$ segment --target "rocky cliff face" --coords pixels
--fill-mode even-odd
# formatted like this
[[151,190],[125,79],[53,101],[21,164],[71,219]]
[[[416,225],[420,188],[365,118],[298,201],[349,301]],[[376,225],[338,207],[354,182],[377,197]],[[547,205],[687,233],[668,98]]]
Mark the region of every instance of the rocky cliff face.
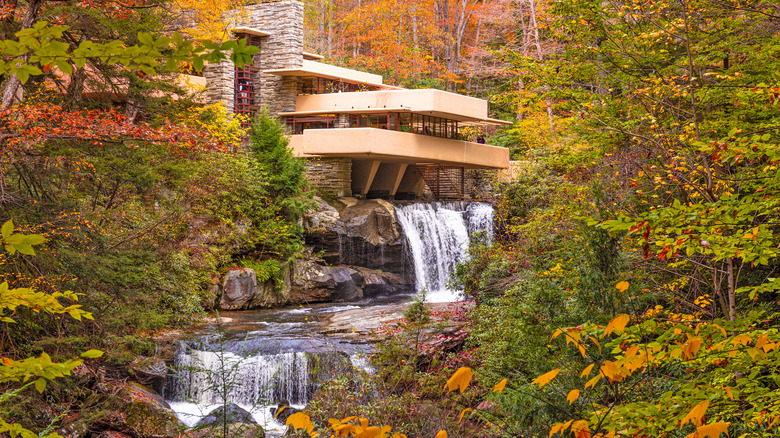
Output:
[[329,264],[360,266],[394,273],[403,276],[407,273],[403,234],[396,220],[394,207],[388,202],[381,200],[366,200],[358,201],[353,198],[341,198],[339,202],[341,209],[336,208],[319,199],[320,209],[306,216],[306,243],[317,253],[321,253],[324,261]]
[[258,283],[255,272],[248,268],[231,268],[211,292],[214,296],[214,307],[226,310],[275,307],[290,304],[343,301],[352,301],[397,293],[411,293],[414,289],[414,282],[405,255],[406,251],[402,232],[396,220],[394,208],[390,203],[380,200],[357,200],[353,198],[341,198],[335,207],[318,198],[318,208],[305,216],[304,221],[309,257],[295,261],[285,273],[284,288],[278,289],[272,281]]

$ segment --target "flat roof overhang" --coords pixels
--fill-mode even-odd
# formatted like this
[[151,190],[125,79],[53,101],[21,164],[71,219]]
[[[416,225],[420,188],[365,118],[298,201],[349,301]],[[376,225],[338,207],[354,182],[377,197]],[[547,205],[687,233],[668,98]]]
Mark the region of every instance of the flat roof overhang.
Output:
[[297,157],[314,157],[319,156],[349,158],[413,164],[436,164],[458,166],[470,168],[488,168],[505,169],[509,167],[509,150],[506,148],[471,142],[374,128],[344,128],[342,129],[308,129],[299,135],[293,135],[290,140],[290,144]]
[[248,34],[253,36],[262,37],[267,37],[271,35],[270,33],[254,28],[243,26],[239,26],[230,30],[235,34]]
[[366,109],[348,109],[333,111],[306,111],[284,112],[278,113],[278,116],[286,117],[303,116],[321,116],[341,114],[380,114],[392,112],[395,113],[412,113],[432,116],[463,122],[468,125],[512,125],[512,122],[490,118],[481,119],[463,116],[463,115],[438,111],[414,111],[409,108],[368,108]]
[[342,81],[348,83],[363,85],[380,88],[394,90],[401,90],[402,88],[381,83],[383,82],[382,76],[330,65],[310,60],[304,59],[301,67],[266,70],[262,72],[281,76],[300,77],[305,78],[307,77]]
[[324,56],[310,52],[305,52],[304,50],[303,54],[304,60],[323,60]]
[[511,122],[496,119],[488,117],[488,104],[485,100],[434,89],[402,89],[400,90],[387,90],[306,95],[301,95],[296,98],[296,111],[285,115],[306,115],[348,113],[367,113],[396,112],[401,111],[434,116],[464,122],[469,122],[478,124],[511,125]]

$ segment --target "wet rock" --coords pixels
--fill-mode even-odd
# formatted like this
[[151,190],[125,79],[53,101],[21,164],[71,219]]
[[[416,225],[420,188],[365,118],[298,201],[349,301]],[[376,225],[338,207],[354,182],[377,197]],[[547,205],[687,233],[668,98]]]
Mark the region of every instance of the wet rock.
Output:
[[304,226],[307,231],[311,230],[313,231],[318,229],[323,230],[333,229],[333,227],[340,217],[338,210],[319,197],[314,196],[314,200],[317,202],[317,206],[316,210],[307,212],[304,217]]
[[219,407],[210,412],[195,425],[196,428],[221,424],[225,421],[228,423],[256,423],[250,413],[233,403],[229,403],[225,406]]
[[131,382],[124,386],[118,393],[118,401],[112,410],[95,426],[98,430],[111,431],[117,431],[132,436],[177,436],[184,427],[164,400],[157,392],[136,382]]
[[209,438],[226,436],[233,438],[265,438],[265,433],[263,429],[259,424],[251,423],[232,423],[227,425],[227,431],[225,434],[221,426],[208,426],[204,428],[189,432],[185,435],[191,438]]
[[[330,205],[319,207],[324,209],[325,215],[316,219],[317,227],[309,226],[305,233],[306,244],[312,247],[326,263],[334,265],[350,265],[378,269],[403,275],[407,270],[405,264],[405,252],[401,229],[395,218],[395,210],[391,203],[381,200],[357,200],[350,198],[343,198],[339,200],[345,207],[337,211],[338,217],[333,212],[336,208]],[[313,219],[310,224],[314,224]]]
[[272,407],[269,409],[272,416],[274,416],[278,422],[282,424],[286,423],[287,418],[295,413],[300,412],[297,408],[291,407],[289,402],[283,399],[278,403],[277,407]]
[[293,265],[292,298],[293,302],[309,302],[350,301],[362,298],[363,294],[359,286],[362,285],[362,277],[357,270],[347,267],[332,267],[320,265],[311,260],[296,260]]
[[414,292],[414,286],[400,275],[388,272],[361,267],[352,266],[358,271],[362,277],[362,285],[363,297],[371,298],[383,295],[389,295],[401,293],[409,293]]
[[225,275],[222,286],[222,294],[219,307],[224,310],[234,310],[242,308],[254,298],[257,287],[257,278],[254,270],[247,268],[230,268]]
[[[131,364],[129,369],[139,383],[146,385],[159,392],[164,385],[168,372],[168,368],[164,359],[160,357],[152,357],[138,356]],[[171,408],[166,403],[164,406]]]

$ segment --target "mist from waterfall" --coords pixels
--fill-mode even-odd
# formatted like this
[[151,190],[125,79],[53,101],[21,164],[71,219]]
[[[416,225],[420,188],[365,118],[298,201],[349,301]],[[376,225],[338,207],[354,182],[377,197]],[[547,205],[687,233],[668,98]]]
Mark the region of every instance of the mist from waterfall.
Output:
[[448,282],[455,266],[466,258],[470,235],[481,230],[489,241],[493,237],[493,207],[488,203],[436,202],[434,203],[418,203],[397,207],[396,211],[397,217],[406,237],[414,268],[417,292],[426,290],[426,299],[431,302],[442,302],[457,301],[461,292],[448,288]]

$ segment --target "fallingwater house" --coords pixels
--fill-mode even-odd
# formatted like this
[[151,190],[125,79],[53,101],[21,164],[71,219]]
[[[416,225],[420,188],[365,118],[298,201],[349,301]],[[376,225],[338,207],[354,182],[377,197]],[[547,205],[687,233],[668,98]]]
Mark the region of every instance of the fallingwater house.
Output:
[[509,151],[505,148],[468,141],[461,137],[459,128],[469,125],[503,125],[512,123],[489,118],[487,101],[433,89],[404,89],[384,84],[382,76],[324,64],[321,56],[304,52],[304,4],[297,1],[278,1],[247,6],[246,22],[232,30],[237,38],[243,38],[261,49],[251,64],[240,70],[228,60],[205,67],[203,78],[210,102],[223,102],[230,112],[252,116],[263,107],[286,122],[291,132],[291,145],[296,156],[310,159],[309,176],[314,185],[337,196],[388,197],[394,199],[413,199],[421,196],[426,186],[435,199],[464,199],[467,195],[467,170],[479,180],[484,172],[470,170],[506,169],[509,165]]

